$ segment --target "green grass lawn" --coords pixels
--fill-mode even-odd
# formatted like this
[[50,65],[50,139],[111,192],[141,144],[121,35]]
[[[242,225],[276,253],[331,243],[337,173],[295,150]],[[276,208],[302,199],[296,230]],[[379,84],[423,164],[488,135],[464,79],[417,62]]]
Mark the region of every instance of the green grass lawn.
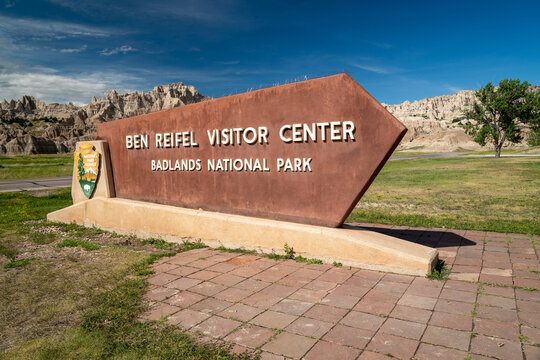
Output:
[[199,242],[171,244],[153,239],[142,240],[70,224],[49,223],[43,220],[47,213],[71,204],[70,188],[45,192],[0,194],[0,359],[211,359],[215,360],[236,359],[248,359],[247,355],[231,355],[227,348],[196,342],[193,337],[163,322],[140,322],[135,320],[144,309],[142,295],[148,290],[144,278],[152,273],[148,265],[160,257],[202,246]]
[[412,226],[484,230],[513,233],[540,234],[540,158],[444,158],[442,159],[408,159],[389,161],[349,217],[348,221],[368,222]]
[[58,154],[48,155],[44,154],[40,155],[0,156],[0,180],[15,179],[71,176],[73,169],[73,154]]

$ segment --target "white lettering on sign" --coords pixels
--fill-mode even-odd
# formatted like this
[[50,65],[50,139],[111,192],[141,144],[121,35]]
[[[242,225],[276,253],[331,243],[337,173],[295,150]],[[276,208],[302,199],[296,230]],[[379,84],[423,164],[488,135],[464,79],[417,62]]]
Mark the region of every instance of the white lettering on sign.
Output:
[[[320,138],[321,142],[326,142],[328,136],[331,141],[355,141],[354,133],[355,131],[355,124],[351,121],[346,121],[342,122],[336,121],[330,122],[323,122],[308,124],[291,124],[285,125],[280,128],[279,135],[282,141],[286,143],[298,143],[302,142],[306,143],[310,141],[315,142]],[[327,136],[328,129],[331,133]]]
[[146,134],[142,135],[127,135],[126,138],[126,148],[129,149],[145,149],[149,148],[148,143],[148,136],[149,135]]
[[199,159],[183,159],[181,160],[175,160],[173,163],[173,160],[151,160],[151,170],[154,171],[201,171],[202,167],[201,160]]
[[312,172],[311,165],[312,158],[288,158],[284,159],[279,157],[277,160],[277,172],[285,172],[289,171],[294,172]]
[[252,145],[256,143],[263,144],[268,143],[268,127],[259,127],[256,129],[252,127],[249,127],[245,129],[241,128],[217,129],[207,130],[209,141],[212,146],[242,145],[242,142]]
[[270,171],[267,162],[266,158],[261,159],[255,158],[239,158],[235,159],[209,159],[207,162],[207,167],[208,171],[225,171],[223,172],[231,171],[235,171],[239,172],[241,171],[262,172],[266,172]]
[[191,147],[198,147],[199,145],[195,140],[194,132],[188,131],[180,132],[156,133],[155,136],[155,144],[156,148],[168,148]]

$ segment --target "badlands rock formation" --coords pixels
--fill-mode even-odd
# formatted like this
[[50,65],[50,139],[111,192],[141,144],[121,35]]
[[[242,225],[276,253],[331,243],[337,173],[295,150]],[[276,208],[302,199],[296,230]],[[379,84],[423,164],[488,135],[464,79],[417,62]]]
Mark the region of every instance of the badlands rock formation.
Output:
[[467,106],[475,101],[475,92],[471,90],[464,90],[454,94],[428,98],[412,102],[407,101],[397,105],[389,105],[383,104],[394,116],[404,123],[408,130],[398,149],[406,150],[408,149],[422,151],[455,151],[459,149],[468,149],[475,150],[483,148],[473,141],[458,124],[451,122],[455,119],[463,118],[462,110]]
[[69,104],[46,104],[29,96],[24,96],[21,100],[8,102],[4,100],[0,104],[0,154],[25,154],[74,152],[75,142],[94,139],[98,124],[107,121],[134,116],[206,100],[207,98],[199,93],[194,87],[179,83],[162,86],[157,86],[152,90],[146,93],[134,92],[120,95],[114,90],[109,91],[106,96],[98,100],[94,98],[89,104],[79,107]]

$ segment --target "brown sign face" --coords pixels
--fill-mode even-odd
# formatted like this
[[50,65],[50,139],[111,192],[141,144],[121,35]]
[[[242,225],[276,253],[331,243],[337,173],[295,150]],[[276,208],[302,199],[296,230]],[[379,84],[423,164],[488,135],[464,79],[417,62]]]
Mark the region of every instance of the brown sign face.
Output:
[[406,128],[389,113],[357,83],[347,74],[333,76],[265,89],[101,124],[98,127],[97,139],[108,141],[109,145],[116,193],[117,197],[229,213],[334,227],[342,224],[371,183],[406,132]]

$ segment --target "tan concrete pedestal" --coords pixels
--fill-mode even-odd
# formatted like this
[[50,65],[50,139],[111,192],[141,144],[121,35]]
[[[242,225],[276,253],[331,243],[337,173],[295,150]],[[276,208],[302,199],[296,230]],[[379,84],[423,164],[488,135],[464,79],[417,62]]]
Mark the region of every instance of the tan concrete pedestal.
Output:
[[229,248],[255,249],[264,252],[273,252],[282,253],[285,243],[292,247],[296,254],[311,258],[318,258],[327,263],[337,261],[345,265],[397,273],[415,275],[424,275],[432,270],[438,257],[437,250],[382,234],[359,229],[330,228],[197,210],[117,198],[96,197],[90,200],[80,202],[66,208],[48,214],[47,220],[68,223],[74,222],[86,226],[93,226],[123,234],[133,234],[140,237],[160,237],[168,241],[181,242],[186,238],[200,238],[207,244],[214,246],[222,245]]

